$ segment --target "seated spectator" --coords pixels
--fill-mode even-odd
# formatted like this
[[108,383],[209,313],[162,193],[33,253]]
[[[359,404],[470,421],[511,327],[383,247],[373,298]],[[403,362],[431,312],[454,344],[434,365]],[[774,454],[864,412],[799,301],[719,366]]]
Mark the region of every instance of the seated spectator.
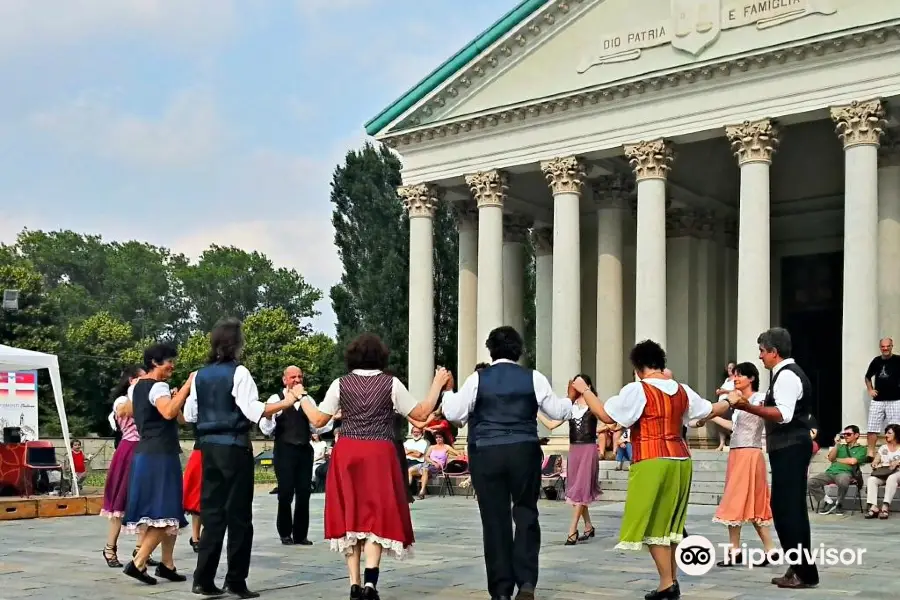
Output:
[[416,477],[425,477],[427,480],[427,472],[423,474],[426,470],[425,456],[429,446],[428,441],[424,438],[423,431],[420,427],[413,426],[410,432],[411,437],[404,442],[404,447],[406,458],[406,466],[408,474],[408,481],[411,486]]
[[[330,455],[330,449],[327,442],[321,439],[320,435],[313,433],[311,436],[311,445],[314,454],[312,490],[323,488],[327,469],[327,462]],[[335,430],[335,441],[339,434]]]
[[[860,431],[857,425],[848,425],[835,439],[835,444],[829,451],[827,457],[831,464],[823,473],[811,476],[808,480],[808,491],[820,507],[819,514],[835,514],[841,511],[840,505],[848,490],[850,484],[854,482],[861,483],[861,476],[860,467],[866,460],[866,446],[859,444]],[[838,490],[837,499],[832,499],[826,495],[825,486],[835,484]]]
[[[888,519],[890,512],[890,507],[900,483],[900,424],[890,424],[885,429],[886,443],[879,448],[872,465],[872,472],[867,481],[867,494],[868,512],[865,518],[870,519],[877,517],[881,519]],[[885,491],[881,509],[877,508],[878,487],[885,486]]]
[[437,408],[429,417],[424,426],[425,436],[431,444],[435,443],[437,434],[441,434],[446,443],[452,446],[455,440],[452,426],[449,421],[444,418],[441,408]]
[[420,488],[418,499],[421,500],[425,498],[427,487],[427,483],[430,476],[440,475],[450,460],[455,459],[461,455],[453,447],[446,444],[443,436],[440,432],[435,435],[435,443],[427,448],[425,455],[425,467],[421,469],[419,474],[420,480]]
[[597,441],[598,453],[601,460],[605,460],[607,453],[614,452],[615,450],[613,443],[613,439],[616,426],[600,423],[597,428]]
[[631,462],[632,458],[632,446],[630,442],[630,429],[626,428],[622,428],[617,436],[616,447],[616,459],[617,463],[616,470],[620,471],[623,470],[625,461]]

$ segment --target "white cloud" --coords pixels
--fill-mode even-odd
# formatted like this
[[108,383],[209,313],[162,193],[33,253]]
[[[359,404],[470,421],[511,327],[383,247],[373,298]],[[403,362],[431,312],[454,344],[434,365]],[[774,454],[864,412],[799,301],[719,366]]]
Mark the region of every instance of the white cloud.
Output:
[[48,47],[66,46],[101,37],[133,40],[135,36],[157,42],[166,50],[194,50],[218,43],[234,30],[239,20],[235,0],[57,0],[53,2],[29,0],[3,0],[0,4],[0,61],[20,52],[46,51]]
[[34,113],[29,119],[30,124],[46,134],[54,137],[65,149],[75,152],[89,151],[103,157],[134,166],[151,167],[189,167],[209,159],[221,149],[226,137],[226,130],[219,117],[212,96],[203,90],[189,89],[174,95],[162,114],[155,118],[147,118],[114,110],[112,99],[102,94],[91,93],[83,95],[68,105]]

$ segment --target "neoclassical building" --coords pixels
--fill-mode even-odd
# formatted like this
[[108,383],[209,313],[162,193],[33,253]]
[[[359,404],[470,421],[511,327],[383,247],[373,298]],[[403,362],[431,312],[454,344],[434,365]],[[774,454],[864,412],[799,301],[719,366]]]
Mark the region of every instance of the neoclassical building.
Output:
[[757,334],[773,325],[788,327],[794,337],[794,354],[814,381],[816,415],[826,437],[850,422],[865,428],[868,402],[862,378],[882,336],[900,336],[900,169],[890,106],[900,92],[900,1],[883,0],[525,0],[368,123],[367,132],[396,149],[404,161],[404,186],[399,191],[410,212],[409,384],[414,394],[424,395],[433,372],[432,214],[437,203],[452,202],[459,214],[459,374],[463,378],[484,355],[486,334],[501,323],[523,327],[524,236],[530,235],[536,249],[537,365],[561,393],[574,373],[588,372],[605,398],[631,378],[626,354],[635,340],[651,338],[665,345],[676,376],[709,397],[718,385],[727,359],[758,362]]

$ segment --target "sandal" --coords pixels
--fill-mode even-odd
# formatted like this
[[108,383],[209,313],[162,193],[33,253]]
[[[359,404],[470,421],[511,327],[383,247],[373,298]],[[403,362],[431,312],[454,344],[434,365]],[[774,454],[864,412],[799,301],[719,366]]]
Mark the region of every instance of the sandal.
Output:
[[107,566],[111,568],[119,568],[123,567],[117,556],[117,547],[115,546],[106,545],[102,552],[103,557],[106,562]]
[[879,515],[879,519],[885,520],[889,518],[890,511],[890,507],[888,505],[884,505],[881,510]]
[[874,507],[870,507],[864,518],[867,519],[872,519],[879,518],[879,510],[877,509],[873,506]]
[[576,529],[576,532],[568,536],[566,541],[564,545],[569,546],[576,545],[579,540],[579,535]]
[[584,534],[578,537],[578,541],[586,541],[590,538],[595,538],[595,529],[593,526],[588,530],[587,528],[584,532]]

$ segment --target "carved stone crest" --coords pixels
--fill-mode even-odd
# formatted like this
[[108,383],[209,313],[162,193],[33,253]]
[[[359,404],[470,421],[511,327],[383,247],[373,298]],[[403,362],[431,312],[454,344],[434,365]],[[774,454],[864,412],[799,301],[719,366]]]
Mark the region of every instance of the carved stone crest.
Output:
[[717,40],[721,32],[721,26],[722,0],[671,0],[674,29],[671,43],[672,47],[694,55],[698,55]]

